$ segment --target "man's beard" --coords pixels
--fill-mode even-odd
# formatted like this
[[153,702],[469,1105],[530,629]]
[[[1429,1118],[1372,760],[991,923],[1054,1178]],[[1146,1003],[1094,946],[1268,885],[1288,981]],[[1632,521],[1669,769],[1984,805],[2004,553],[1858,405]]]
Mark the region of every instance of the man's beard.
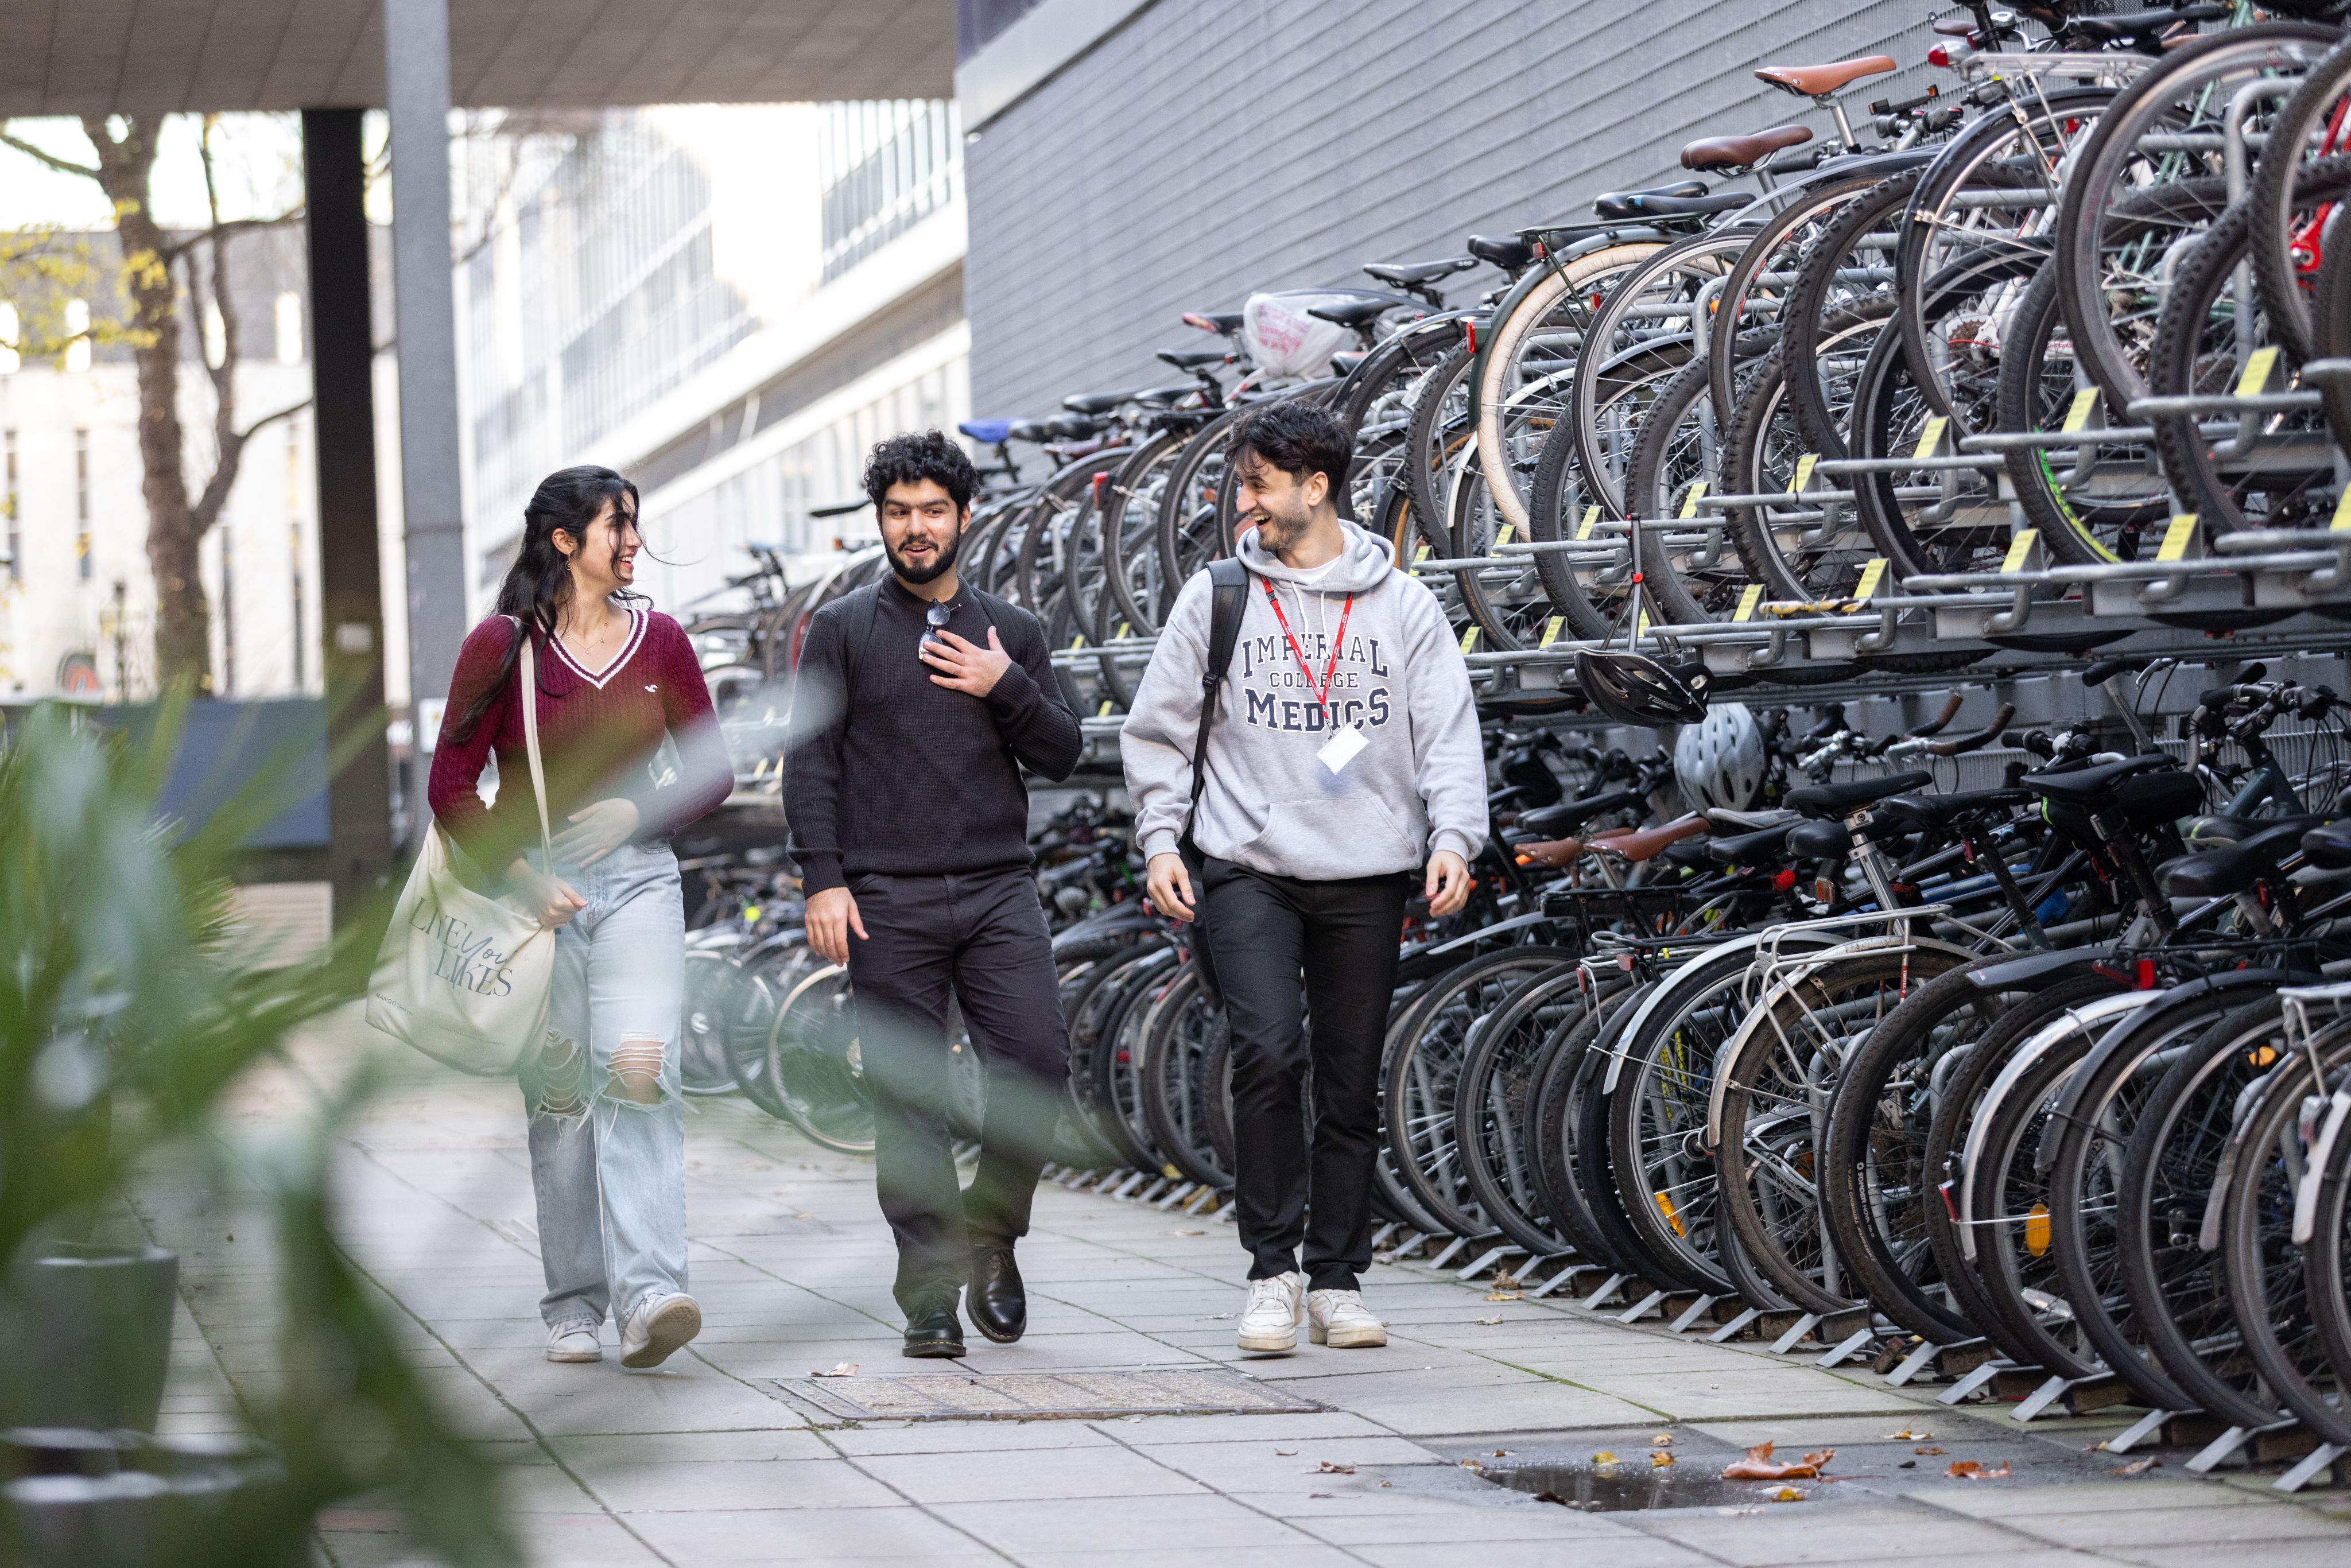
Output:
[[915,566],[905,561],[893,547],[884,546],[894,573],[908,584],[920,585],[932,581],[955,566],[964,531],[959,528],[953,538],[936,552],[935,559],[926,565]]
[[1283,514],[1266,507],[1260,520],[1255,525],[1259,530],[1260,546],[1270,554],[1278,555],[1295,545],[1304,535],[1311,522],[1311,513],[1302,507],[1294,514]]

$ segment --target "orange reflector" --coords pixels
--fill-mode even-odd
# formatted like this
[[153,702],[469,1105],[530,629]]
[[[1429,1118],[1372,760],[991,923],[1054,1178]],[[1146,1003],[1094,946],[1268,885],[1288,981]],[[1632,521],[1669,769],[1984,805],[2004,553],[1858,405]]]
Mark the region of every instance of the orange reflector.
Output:
[[2036,1204],[2026,1218],[2025,1227],[2025,1244],[2029,1252],[2037,1257],[2047,1254],[2051,1245],[2051,1223],[2049,1211],[2045,1205]]
[[1653,1195],[1660,1211],[1677,1236],[1682,1236],[1686,1234],[1675,1207],[1667,1194],[1664,1192],[1656,1192]]

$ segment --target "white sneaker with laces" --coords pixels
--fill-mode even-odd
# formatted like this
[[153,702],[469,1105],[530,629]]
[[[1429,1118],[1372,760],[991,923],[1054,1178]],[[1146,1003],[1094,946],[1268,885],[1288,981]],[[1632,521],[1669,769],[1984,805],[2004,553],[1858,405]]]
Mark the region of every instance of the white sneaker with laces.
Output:
[[556,1363],[590,1363],[600,1361],[601,1354],[598,1325],[582,1320],[553,1325],[549,1328],[546,1349],[546,1360]]
[[1297,1326],[1302,1315],[1303,1276],[1294,1271],[1250,1281],[1249,1302],[1238,1325],[1237,1339],[1239,1349],[1257,1352],[1282,1352],[1295,1349]]
[[656,1291],[648,1293],[629,1316],[622,1335],[622,1365],[632,1368],[655,1367],[698,1334],[702,1322],[698,1303],[686,1294]]
[[1384,1325],[1364,1306],[1359,1290],[1318,1290],[1309,1292],[1306,1301],[1311,1342],[1337,1348],[1379,1347],[1387,1344]]

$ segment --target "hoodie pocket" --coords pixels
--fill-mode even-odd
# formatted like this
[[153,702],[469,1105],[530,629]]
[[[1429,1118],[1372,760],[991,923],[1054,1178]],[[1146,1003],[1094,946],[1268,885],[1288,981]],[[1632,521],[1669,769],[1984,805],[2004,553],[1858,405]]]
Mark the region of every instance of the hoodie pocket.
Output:
[[1264,829],[1235,856],[1310,880],[1333,880],[1406,869],[1419,862],[1413,843],[1378,797],[1367,794],[1338,801],[1321,800],[1278,801],[1271,804]]

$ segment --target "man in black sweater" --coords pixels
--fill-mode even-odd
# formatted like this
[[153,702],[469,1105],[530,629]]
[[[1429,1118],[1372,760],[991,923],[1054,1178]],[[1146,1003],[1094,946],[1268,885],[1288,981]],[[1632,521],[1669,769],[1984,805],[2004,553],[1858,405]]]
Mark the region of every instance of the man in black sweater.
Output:
[[[856,998],[862,1071],[875,1107],[878,1197],[900,1249],[894,1294],[907,1319],[905,1354],[962,1356],[956,1291],[968,1281],[967,1309],[988,1339],[1011,1343],[1026,1330],[1026,1297],[1013,1255],[1058,1119],[1069,1054],[1050,946],[1026,839],[1028,800],[1021,765],[1054,781],[1068,777],[1081,752],[1081,733],[1052,672],[1042,630],[1031,614],[960,580],[956,563],[977,476],[960,446],[934,431],[893,437],[874,448],[864,475],[893,572],[878,584],[844,596],[812,617],[799,667],[800,713],[831,707],[830,719],[796,736],[783,794],[794,855],[802,872],[810,946],[827,960],[848,965]],[[968,1193],[958,1190],[946,1111],[953,1082],[946,1037],[950,988],[987,1065],[988,1091],[979,1165]]]

